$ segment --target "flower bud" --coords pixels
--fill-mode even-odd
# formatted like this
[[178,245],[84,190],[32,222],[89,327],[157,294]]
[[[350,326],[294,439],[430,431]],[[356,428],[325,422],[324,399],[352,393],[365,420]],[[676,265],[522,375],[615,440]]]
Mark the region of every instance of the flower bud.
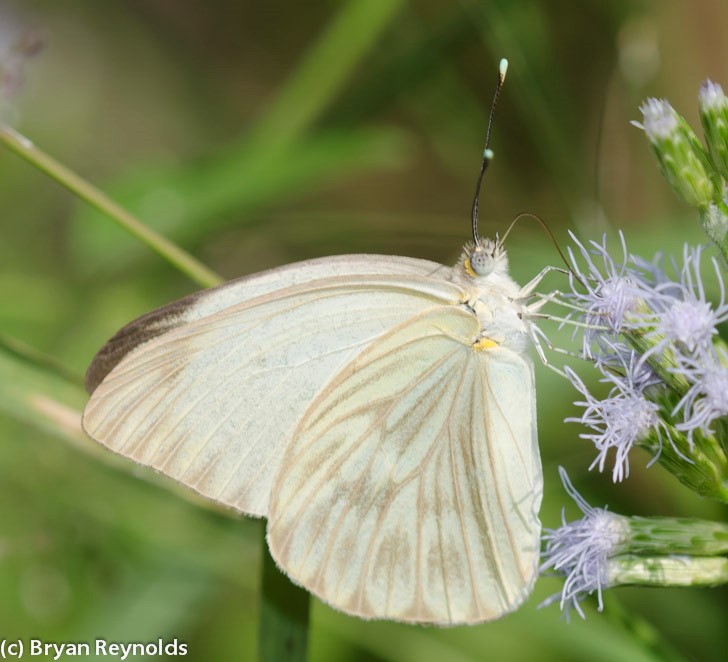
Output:
[[718,201],[710,204],[700,212],[700,220],[703,228],[708,236],[718,247],[721,251],[726,262],[728,262],[728,207],[724,201]]
[[728,99],[720,86],[707,79],[701,87],[699,94],[699,105],[702,125],[710,156],[715,168],[723,178],[728,179]]
[[672,107],[668,101],[650,98],[640,108],[644,118],[643,124],[639,125],[645,132],[658,161],[658,167],[676,194],[688,204],[698,208],[705,208],[717,196],[713,170],[709,157],[699,140],[687,123]]

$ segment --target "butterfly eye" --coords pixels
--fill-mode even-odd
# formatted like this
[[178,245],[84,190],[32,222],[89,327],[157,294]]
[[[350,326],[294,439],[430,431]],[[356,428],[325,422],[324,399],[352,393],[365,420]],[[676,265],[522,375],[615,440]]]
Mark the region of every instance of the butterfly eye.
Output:
[[494,257],[492,253],[481,246],[477,246],[470,255],[470,264],[474,272],[479,276],[487,276],[493,271],[495,263]]

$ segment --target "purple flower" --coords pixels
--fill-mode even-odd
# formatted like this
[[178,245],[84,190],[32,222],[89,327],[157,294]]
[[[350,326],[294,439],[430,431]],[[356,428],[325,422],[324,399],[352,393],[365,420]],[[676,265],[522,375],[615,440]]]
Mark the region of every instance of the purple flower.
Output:
[[597,592],[599,612],[603,609],[601,590],[607,587],[607,561],[620,544],[628,539],[629,529],[626,519],[603,509],[591,507],[573,487],[563,466],[558,469],[565,489],[584,513],[584,517],[571,523],[566,522],[565,514],[562,509],[562,526],[556,529],[545,529],[543,536],[545,544],[541,573],[550,568],[566,576],[562,592],[547,599],[539,606],[545,606],[559,600],[560,606],[568,621],[570,609],[574,608],[581,617],[586,617],[579,603],[588,595]]
[[629,475],[629,454],[634,445],[643,443],[658,450],[648,467],[660,458],[665,436],[670,442],[670,450],[680,459],[690,462],[689,452],[694,448],[693,435],[696,430],[709,435],[715,419],[728,415],[728,353],[722,353],[723,363],[714,348],[718,325],[728,320],[728,306],[721,272],[716,261],[711,261],[719,289],[719,299],[715,304],[707,298],[701,271],[702,248],[684,248],[682,265],[675,268],[676,278],[667,277],[661,255],[649,262],[628,254],[624,238],[621,234],[622,260],[616,263],[607,252],[605,240],[600,244],[592,242],[588,248],[576,241],[586,267],[572,279],[572,294],[567,297],[578,309],[580,320],[588,326],[583,335],[583,354],[592,360],[603,376],[601,381],[612,385],[606,399],[593,396],[575,373],[566,367],[566,376],[585,399],[574,403],[584,408],[582,416],[566,420],[584,424],[589,430],[580,436],[594,443],[598,453],[591,467],[603,471],[609,456],[614,455],[613,481],[620,481]]
[[[579,422],[592,431],[580,434],[580,438],[591,440],[599,452],[590,468],[597,466],[603,472],[609,453],[613,450],[615,455],[612,476],[615,483],[629,476],[629,453],[635,444],[653,434],[657,436],[658,449],[662,448],[662,431],[667,429],[659,414],[660,406],[646,398],[643,391],[652,378],[651,374],[638,359],[636,354],[632,353],[622,375],[606,370],[601,381],[614,384],[606,399],[595,398],[588,390],[581,379],[569,368],[564,369],[573,386],[585,397],[585,401],[575,401],[576,405],[584,407],[584,413],[578,418],[567,418],[565,422]],[[659,450],[650,464],[659,458]]]
[[687,433],[688,440],[692,443],[692,436],[697,429],[705,435],[712,434],[711,426],[716,419],[728,415],[728,356],[728,352],[721,348],[703,354],[693,359],[682,358],[676,371],[686,377],[691,385],[687,392],[672,411],[673,416],[682,411],[684,421],[675,425],[676,429]]
[[718,334],[717,325],[728,320],[728,306],[725,301],[725,289],[721,273],[716,260],[712,261],[720,291],[719,303],[715,307],[706,297],[700,266],[702,247],[690,249],[685,245],[683,264],[679,282],[664,281],[655,286],[653,294],[649,298],[653,312],[639,316],[640,320],[634,324],[635,328],[648,328],[647,337],[654,345],[645,353],[644,357],[654,354],[660,357],[666,348],[670,347],[678,354],[692,355],[697,352],[706,351],[712,346],[712,340]]
[[661,379],[655,373],[648,363],[641,359],[641,355],[625,343],[604,339],[602,352],[595,363],[604,376],[603,382],[615,383],[616,374],[616,386],[627,384],[627,391],[643,391],[647,388],[661,383]]
[[574,235],[570,233],[571,238],[578,247],[587,268],[582,271],[570,247],[568,251],[576,277],[571,277],[571,293],[566,297],[580,309],[582,319],[590,328],[585,329],[583,337],[583,355],[592,358],[592,344],[602,339],[606,331],[613,335],[621,332],[627,321],[628,314],[636,312],[640,307],[645,284],[637,270],[628,267],[628,257],[624,237],[620,231],[623,254],[622,264],[618,265],[609,254],[606,247],[606,234],[601,244],[591,241],[589,249],[580,243]]

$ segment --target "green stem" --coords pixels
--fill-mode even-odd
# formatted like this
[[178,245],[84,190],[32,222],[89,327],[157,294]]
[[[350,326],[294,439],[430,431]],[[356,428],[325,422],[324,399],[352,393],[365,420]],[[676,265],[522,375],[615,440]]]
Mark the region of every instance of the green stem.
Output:
[[277,567],[268,550],[264,529],[262,545],[262,576],[258,659],[262,662],[305,662],[307,656],[309,609],[309,596],[308,592],[292,583]]
[[22,341],[0,332],[0,350],[4,350],[9,354],[33,366],[47,371],[60,377],[66,381],[82,388],[84,384],[83,376],[77,373],[59,361],[54,357],[44,353],[27,344]]
[[202,286],[210,287],[220,284],[224,279],[173,243],[147,227],[132,215],[91,184],[38,148],[28,139],[6,125],[0,125],[0,142],[17,155],[46,174],[96,209],[109,217],[135,237],[139,239],[171,264]]

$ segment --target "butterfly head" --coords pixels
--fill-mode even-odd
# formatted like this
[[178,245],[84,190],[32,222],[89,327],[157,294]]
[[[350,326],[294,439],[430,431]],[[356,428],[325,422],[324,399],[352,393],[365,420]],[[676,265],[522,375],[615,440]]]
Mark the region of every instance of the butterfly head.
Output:
[[473,279],[485,278],[493,274],[507,274],[508,268],[508,260],[506,251],[499,239],[484,239],[479,237],[477,242],[466,245],[458,265],[466,275]]

